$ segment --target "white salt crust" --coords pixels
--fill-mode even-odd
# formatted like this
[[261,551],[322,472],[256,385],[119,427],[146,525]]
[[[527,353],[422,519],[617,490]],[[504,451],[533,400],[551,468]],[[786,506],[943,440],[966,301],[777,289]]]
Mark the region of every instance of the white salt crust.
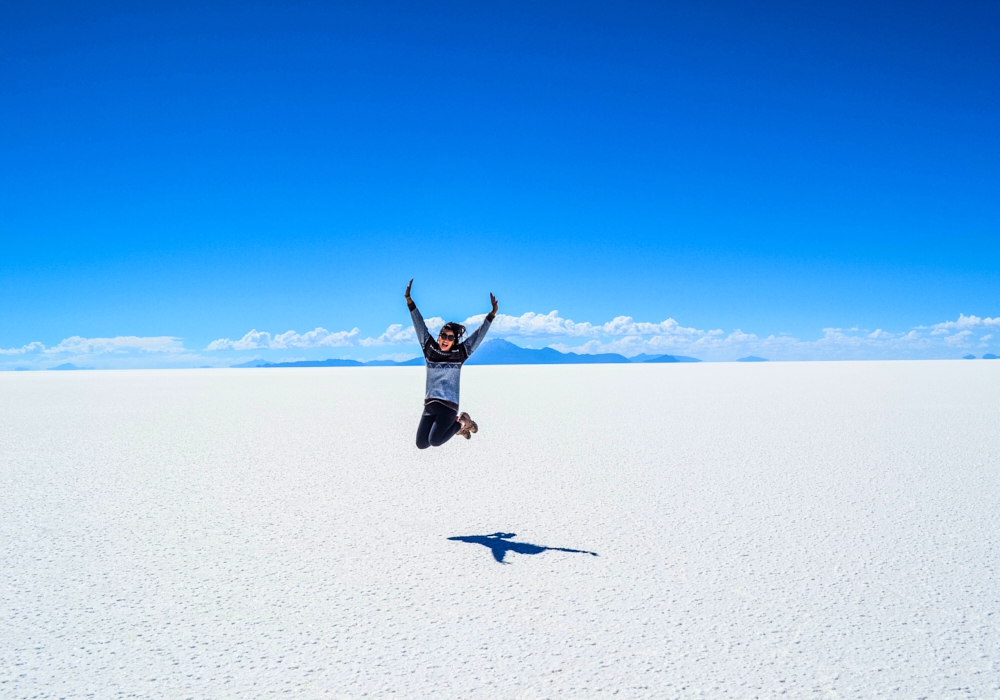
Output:
[[[423,368],[405,368],[0,373],[0,698],[355,698],[693,698],[1000,698],[1000,362],[927,362],[474,367],[464,369],[463,405],[481,425],[479,434],[421,453],[412,442],[422,403]],[[507,552],[501,565],[482,544],[447,539],[500,532],[516,533],[513,542],[597,552]]]

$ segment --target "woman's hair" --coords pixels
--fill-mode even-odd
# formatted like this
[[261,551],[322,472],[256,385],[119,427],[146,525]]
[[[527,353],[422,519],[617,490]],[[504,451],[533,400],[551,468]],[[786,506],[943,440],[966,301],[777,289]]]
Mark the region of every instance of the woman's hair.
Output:
[[448,322],[443,325],[439,333],[449,330],[456,336],[455,343],[457,344],[462,342],[462,339],[466,332],[465,326],[455,322]]

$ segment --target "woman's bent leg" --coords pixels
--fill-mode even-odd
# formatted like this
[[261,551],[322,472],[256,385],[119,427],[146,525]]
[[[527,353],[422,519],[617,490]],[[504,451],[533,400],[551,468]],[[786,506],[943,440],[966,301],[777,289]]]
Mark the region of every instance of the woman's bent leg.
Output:
[[416,444],[419,449],[425,449],[431,446],[441,446],[457,433],[461,426],[457,419],[457,411],[435,401],[425,405],[418,428],[416,438]]
[[422,450],[432,446],[429,437],[436,418],[435,414],[431,413],[425,408],[420,420],[416,436],[416,446]]
[[431,446],[440,446],[449,440],[460,430],[461,426],[457,419],[457,412],[449,407],[436,402],[426,404],[417,430],[416,441],[418,449],[425,449]]
[[457,412],[451,411],[447,414],[440,414],[434,424],[429,435],[430,445],[437,447],[442,445],[453,437],[461,428],[461,424],[457,419]]

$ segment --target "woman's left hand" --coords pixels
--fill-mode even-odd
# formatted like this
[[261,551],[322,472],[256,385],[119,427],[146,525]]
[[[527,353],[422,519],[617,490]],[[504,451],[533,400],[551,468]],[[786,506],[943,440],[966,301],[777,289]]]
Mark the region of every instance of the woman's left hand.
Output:
[[492,307],[491,316],[495,316],[498,310],[498,302],[495,296],[490,292],[491,304],[492,302]]

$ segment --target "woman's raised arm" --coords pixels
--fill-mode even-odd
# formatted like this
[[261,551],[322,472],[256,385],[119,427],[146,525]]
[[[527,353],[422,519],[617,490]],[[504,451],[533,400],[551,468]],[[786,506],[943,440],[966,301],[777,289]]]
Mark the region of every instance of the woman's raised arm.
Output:
[[486,317],[480,327],[475,330],[463,344],[464,349],[467,357],[473,353],[482,341],[489,329],[491,324],[495,318],[498,308],[498,303],[496,297],[491,293],[490,295],[492,306],[490,313]]
[[417,308],[410,295],[413,279],[411,279],[406,289],[405,296],[417,336],[417,339],[422,349],[426,347],[427,343],[431,338],[421,314]]

